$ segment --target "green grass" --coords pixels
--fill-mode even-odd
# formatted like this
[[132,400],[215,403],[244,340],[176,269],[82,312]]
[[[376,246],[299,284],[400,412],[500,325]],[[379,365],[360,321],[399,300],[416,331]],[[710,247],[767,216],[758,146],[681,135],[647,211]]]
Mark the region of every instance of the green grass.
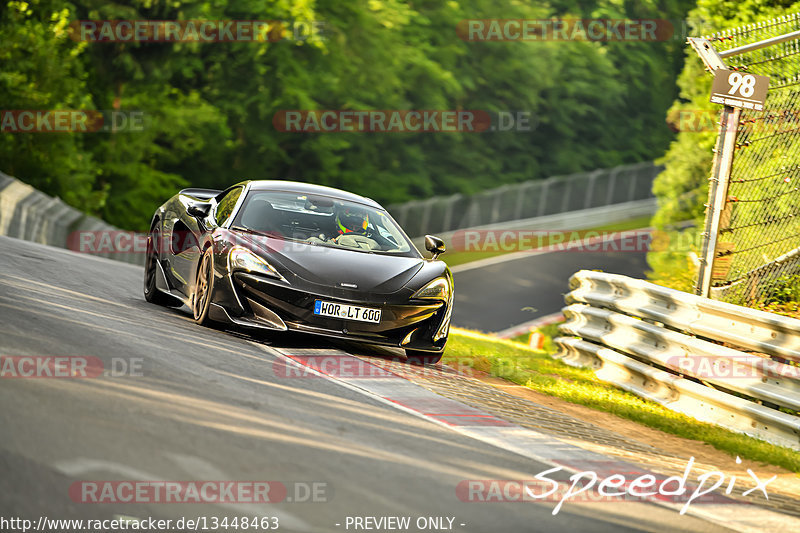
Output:
[[[511,253],[506,251],[493,251],[489,252],[477,251],[468,251],[457,252],[448,252],[441,256],[442,260],[452,267],[458,265]],[[650,222],[650,217],[642,217],[620,222],[579,231],[583,234],[591,231],[602,232],[613,232],[640,229],[648,226]]]
[[[551,338],[543,351],[532,350],[523,344],[509,340],[503,340],[467,330],[453,329],[442,362],[455,367],[470,367],[527,387],[533,390],[618,416],[684,438],[705,442],[720,450],[735,456],[779,466],[800,473],[800,453],[792,449],[776,446],[672,411],[656,403],[627,392],[611,384],[600,381],[590,369],[571,367],[550,356],[546,350],[555,350]],[[555,326],[548,326],[546,333],[554,334]]]

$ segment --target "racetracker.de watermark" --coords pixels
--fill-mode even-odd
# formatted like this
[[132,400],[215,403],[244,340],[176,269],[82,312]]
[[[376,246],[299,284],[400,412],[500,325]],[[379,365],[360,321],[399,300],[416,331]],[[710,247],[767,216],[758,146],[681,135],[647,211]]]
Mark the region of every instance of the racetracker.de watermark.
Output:
[[753,355],[728,356],[692,355],[675,355],[666,359],[666,366],[678,371],[700,379],[744,379],[761,381],[768,378],[782,378],[800,380],[800,367],[789,364],[785,364],[765,357],[760,357]]
[[[587,252],[591,253],[687,251],[697,249],[698,239],[696,235],[672,233],[660,230],[634,230],[618,232],[587,230],[523,230],[497,229],[493,230],[459,230],[453,233],[448,248],[454,251],[479,252],[491,253],[524,251],[539,252]],[[195,234],[190,231],[174,231],[167,235],[154,234],[120,230],[101,230],[95,231],[81,230],[72,232],[67,236],[67,248],[75,252],[100,255],[115,254],[146,254],[150,242],[157,253],[162,255],[172,253],[200,253],[200,245]],[[290,240],[276,234],[266,233],[262,235],[251,234],[239,240],[239,245],[257,252],[265,250],[291,250],[323,254],[332,250],[324,246],[315,246],[306,242]]]
[[277,131],[296,133],[334,133],[338,132],[363,133],[435,133],[442,132],[449,133],[462,132],[469,133],[514,131],[519,132],[533,131],[538,123],[534,113],[526,111],[445,110],[279,110],[273,117],[273,125]]
[[72,40],[97,43],[149,42],[197,42],[201,43],[234,42],[267,42],[320,40],[325,38],[326,23],[322,21],[290,20],[83,20],[70,23],[69,32]]
[[[657,233],[651,230],[635,230],[619,232],[588,230],[499,230],[457,230],[452,237],[451,246],[453,250],[461,252],[482,252],[489,253],[527,251],[546,252],[587,252],[591,253],[628,252],[644,252],[653,251],[655,237],[664,238],[663,232]],[[663,246],[660,239],[657,246]]]
[[676,32],[672,21],[661,19],[609,19],[603,18],[589,19],[566,18],[562,19],[469,19],[460,21],[456,27],[457,35],[463,40],[471,42],[494,41],[613,41],[646,42],[664,41],[672,39]]
[[98,533],[109,531],[195,531],[243,531],[276,530],[280,529],[280,519],[276,516],[253,515],[229,516],[197,516],[166,519],[149,516],[141,518],[116,514],[114,518],[83,519],[67,518],[56,518],[41,516],[34,520],[20,517],[8,517],[0,516],[0,532],[19,531],[24,533],[28,531],[54,532],[79,531],[94,531]]
[[259,480],[200,480],[178,481],[144,480],[81,480],[71,484],[69,488],[70,499],[75,503],[88,504],[244,504],[295,503],[324,503],[330,501],[332,496],[330,483],[319,481],[300,481],[290,482]]
[[104,110],[0,110],[0,132],[7,133],[101,133],[140,132],[145,130],[145,115],[142,111]]
[[[682,109],[669,113],[667,117],[667,123],[674,132],[690,133],[719,132],[721,127],[720,117],[721,110]],[[753,131],[762,131],[783,126],[794,128],[800,127],[800,110],[766,110],[762,112],[750,112],[747,117],[742,117],[737,124],[730,122],[725,129],[730,132],[734,132],[742,128],[750,128],[752,136]]]
[[[101,230],[95,231],[81,230],[72,232],[67,237],[67,249],[81,253],[104,255],[111,254],[145,254],[148,250],[148,246],[153,246],[153,250],[162,255],[174,253],[191,254],[200,254],[200,244],[195,234],[190,231],[172,231],[166,236],[156,233],[148,233],[120,230]],[[250,234],[239,240],[238,245],[256,252],[267,250],[295,250],[307,253],[326,253],[331,249],[324,246],[316,246],[306,242],[289,240],[279,235],[268,232],[262,235]],[[222,232],[230,231],[222,228]]]
[[[273,375],[285,379],[312,379],[330,376],[342,379],[356,379],[437,378],[442,378],[443,371],[439,368],[431,366],[422,366],[402,364],[384,367],[348,354],[298,355],[286,355],[289,361],[277,359],[272,364]],[[454,372],[463,377],[477,377],[487,375],[498,377],[511,376],[521,368],[527,357],[514,356],[516,357],[494,357],[491,369],[484,371],[473,368],[474,358],[468,357],[447,359],[447,373]],[[405,363],[404,359],[398,358],[392,363]]]
[[52,378],[71,379],[109,377],[140,377],[144,375],[144,359],[132,357],[111,357],[105,361],[99,357],[89,356],[40,356],[0,355],[0,379]]
[[347,354],[332,354],[328,355],[293,355],[289,357],[290,361],[276,359],[272,364],[273,373],[277,378],[294,379],[319,378],[323,375],[347,379],[358,379],[395,378],[399,375],[394,372]]

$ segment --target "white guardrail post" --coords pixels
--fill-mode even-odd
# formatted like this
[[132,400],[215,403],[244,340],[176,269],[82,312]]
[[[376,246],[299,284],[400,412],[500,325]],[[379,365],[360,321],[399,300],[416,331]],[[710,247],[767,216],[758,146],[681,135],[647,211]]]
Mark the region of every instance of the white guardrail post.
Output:
[[560,348],[558,356],[568,364],[593,368],[599,378],[681,413],[780,445],[800,450],[800,338],[800,320],[708,299],[624,276],[592,271],[580,271],[572,276],[563,314],[568,320],[559,328],[564,336],[555,339]]

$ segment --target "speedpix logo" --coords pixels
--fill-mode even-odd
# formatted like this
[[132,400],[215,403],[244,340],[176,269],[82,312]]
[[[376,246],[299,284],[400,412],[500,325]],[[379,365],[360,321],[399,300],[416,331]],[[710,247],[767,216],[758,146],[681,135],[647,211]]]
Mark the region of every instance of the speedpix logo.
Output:
[[[464,480],[457,485],[456,494],[461,501],[473,503],[530,502],[557,502],[551,514],[557,515],[566,501],[577,501],[590,502],[659,500],[683,504],[679,514],[685,514],[693,502],[704,503],[739,503],[715,492],[724,486],[724,495],[732,494],[737,485],[737,476],[728,477],[721,471],[706,472],[698,475],[695,482],[688,481],[696,458],[690,457],[683,474],[668,477],[644,472],[597,472],[589,470],[573,474],[565,481],[558,481],[549,477],[563,470],[560,465],[539,473],[531,480]],[[762,479],[748,467],[747,471],[752,487],[741,492],[741,496],[747,496],[758,490],[768,499],[766,486],[776,479],[777,474],[768,479]],[[741,463],[741,459],[737,457],[737,463]]]

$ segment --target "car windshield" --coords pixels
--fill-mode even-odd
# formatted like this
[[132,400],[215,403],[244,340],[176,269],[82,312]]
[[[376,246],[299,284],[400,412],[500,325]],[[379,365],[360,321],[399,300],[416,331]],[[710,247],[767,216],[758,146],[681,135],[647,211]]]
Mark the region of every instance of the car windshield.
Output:
[[249,192],[242,207],[233,222],[232,227],[265,234],[282,239],[317,245],[348,249],[365,252],[410,255],[416,256],[415,249],[403,232],[386,212],[361,204],[327,196],[279,191],[255,191]]

